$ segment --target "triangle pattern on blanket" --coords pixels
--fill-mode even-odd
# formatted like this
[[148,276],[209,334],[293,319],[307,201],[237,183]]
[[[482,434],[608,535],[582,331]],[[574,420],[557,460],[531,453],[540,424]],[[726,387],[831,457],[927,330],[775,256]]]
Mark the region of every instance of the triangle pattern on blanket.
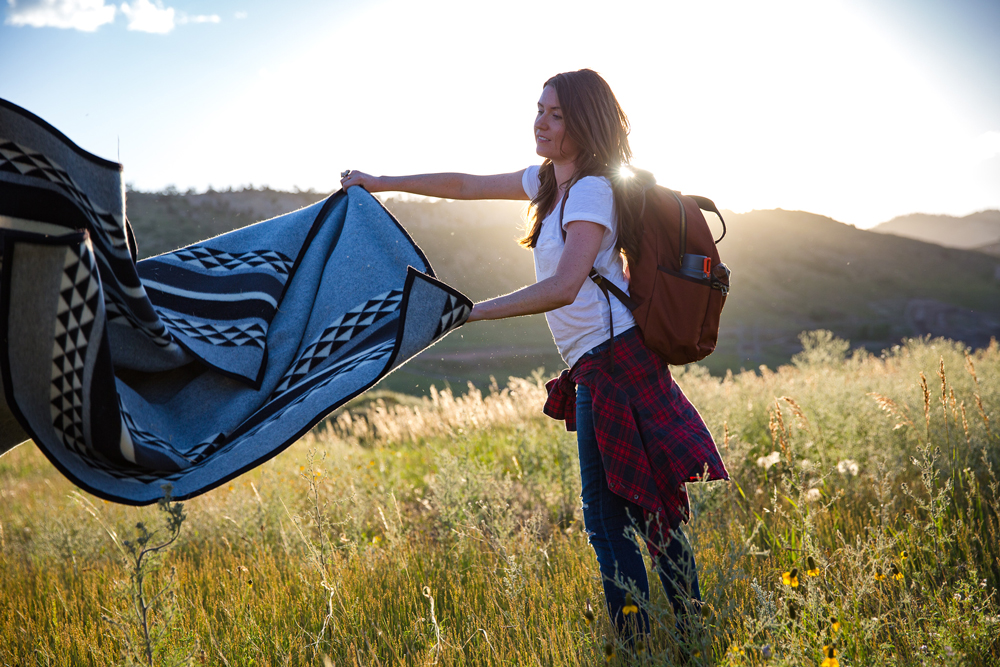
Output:
[[101,293],[93,255],[88,245],[80,245],[80,255],[72,245],[67,247],[56,313],[55,332],[53,347],[50,392],[50,409],[53,426],[65,446],[76,453],[85,453],[83,406],[83,376],[87,349]]
[[171,253],[175,259],[185,262],[191,262],[203,268],[212,269],[232,270],[265,266],[271,268],[281,275],[287,275],[291,270],[293,262],[290,258],[279,252],[272,250],[255,250],[239,253],[226,252],[201,245],[197,245]]
[[[95,241],[93,249],[97,256],[95,260],[107,264],[106,254],[109,249],[127,254],[128,241],[125,233],[123,220],[99,206],[82,190],[66,170],[54,160],[38,152],[6,139],[0,139],[0,172],[4,171],[42,178],[61,187],[66,194],[80,209],[92,224],[91,230],[101,241]],[[142,332],[158,347],[167,348],[175,344],[159,320],[146,321],[136,315],[119,290],[111,289],[105,294],[108,322],[125,320],[133,328]],[[140,284],[132,289],[132,301],[142,301],[145,297],[143,288]]]
[[456,296],[449,294],[447,299],[436,331],[434,335],[434,340],[446,334],[458,326],[466,320],[470,310],[466,304],[460,301]]
[[217,346],[234,347],[249,345],[264,349],[266,342],[266,332],[263,326],[258,322],[236,323],[225,326],[214,324],[210,322],[189,320],[183,317],[171,315],[161,310],[159,314],[161,319],[172,332],[176,333]]
[[98,206],[76,183],[66,170],[53,160],[39,152],[29,149],[9,140],[0,139],[0,171],[8,171],[28,176],[41,177],[52,183],[62,186],[69,196],[94,223],[94,230],[102,232],[102,237],[113,247],[120,249],[128,245],[122,222],[111,213]]
[[375,322],[394,312],[398,311],[403,292],[401,289],[394,289],[367,300],[345,313],[326,328],[305,350],[296,361],[275,390],[275,395],[282,393],[308,375],[313,369],[331,356],[344,345]]

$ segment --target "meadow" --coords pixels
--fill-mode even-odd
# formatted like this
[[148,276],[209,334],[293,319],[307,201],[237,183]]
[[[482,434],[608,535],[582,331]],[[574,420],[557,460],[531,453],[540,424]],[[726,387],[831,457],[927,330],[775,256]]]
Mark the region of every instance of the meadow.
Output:
[[616,642],[605,611],[597,565],[582,524],[575,436],[539,412],[545,394],[541,375],[463,393],[433,390],[424,399],[375,390],[333,415],[294,446],[263,466],[199,498],[142,508],[113,505],[77,491],[29,444],[0,459],[0,665],[666,665],[995,665],[1000,664],[1000,344],[974,351],[945,339],[914,339],[874,356],[822,331],[803,334],[804,349],[786,366],[714,377],[698,365],[675,370],[675,376],[717,438],[732,481],[690,485],[693,517],[685,529],[695,549],[705,601],[681,635],[658,587],[647,604],[654,631],[637,646]]

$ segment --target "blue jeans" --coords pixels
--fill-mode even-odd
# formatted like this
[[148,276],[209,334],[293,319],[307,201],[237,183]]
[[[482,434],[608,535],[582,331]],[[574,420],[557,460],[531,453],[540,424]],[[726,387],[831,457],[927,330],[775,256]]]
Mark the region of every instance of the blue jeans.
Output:
[[[635,538],[634,529],[645,530],[644,512],[640,506],[621,497],[609,490],[594,427],[593,404],[589,388],[577,384],[576,411],[578,442],[582,483],[583,514],[590,542],[596,553],[601,573],[608,612],[621,636],[630,640],[636,631],[649,633],[649,617],[643,606],[649,597],[649,587],[644,560]],[[679,629],[683,630],[689,600],[701,601],[696,566],[692,548],[679,527],[671,531],[669,543],[660,546],[660,555],[654,563],[668,599],[673,608]],[[627,585],[631,582],[642,596],[637,615],[630,617],[623,613],[627,591],[619,586],[619,582]],[[588,354],[601,350],[600,346]]]

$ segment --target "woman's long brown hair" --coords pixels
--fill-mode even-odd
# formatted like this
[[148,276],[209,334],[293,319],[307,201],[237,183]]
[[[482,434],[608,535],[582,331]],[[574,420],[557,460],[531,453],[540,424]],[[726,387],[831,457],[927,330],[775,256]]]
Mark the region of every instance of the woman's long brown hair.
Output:
[[[642,199],[642,179],[622,177],[622,167],[628,167],[632,155],[628,140],[629,122],[608,84],[598,73],[588,68],[576,71],[557,74],[545,82],[543,88],[551,86],[557,94],[568,136],[579,149],[575,164],[576,170],[570,180],[570,185],[587,176],[603,176],[608,178],[612,187],[618,226],[617,249],[623,251],[627,259],[635,262],[641,254],[640,242],[642,231],[639,218]],[[539,170],[540,185],[536,196],[532,199],[529,220],[530,228],[519,243],[529,249],[536,246],[544,218],[556,203],[559,190],[551,160],[545,158]]]

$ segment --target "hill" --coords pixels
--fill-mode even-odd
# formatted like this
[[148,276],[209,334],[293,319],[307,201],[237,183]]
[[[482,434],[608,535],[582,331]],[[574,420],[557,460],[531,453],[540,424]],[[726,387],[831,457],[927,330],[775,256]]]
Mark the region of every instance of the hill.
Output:
[[989,254],[995,256],[1000,257],[1000,239],[996,242],[987,244],[973,248],[979,252]]
[[978,249],[983,246],[1000,244],[1000,210],[985,210],[962,217],[916,213],[897,217],[873,227],[871,231],[912,238],[944,246],[965,249]]
[[[985,254],[855,228],[820,215],[779,209],[738,214],[725,212],[729,233],[719,246],[724,260],[733,270],[733,290],[724,312],[718,350],[704,362],[713,373],[786,363],[801,347],[797,336],[804,330],[827,329],[859,346],[878,351],[914,335],[947,336],[980,348],[1000,331],[1000,260]],[[425,251],[439,277],[477,300],[512,291],[535,280],[531,254],[515,244],[523,226],[523,204],[515,202],[455,202],[388,198],[385,203]],[[485,383],[492,373],[503,383],[508,375],[524,376],[541,365],[554,372],[563,366],[541,315],[467,326],[386,379],[388,388],[421,393],[430,382]],[[161,252],[317,201],[323,194],[248,190],[207,194],[129,193],[128,211],[143,256]]]

